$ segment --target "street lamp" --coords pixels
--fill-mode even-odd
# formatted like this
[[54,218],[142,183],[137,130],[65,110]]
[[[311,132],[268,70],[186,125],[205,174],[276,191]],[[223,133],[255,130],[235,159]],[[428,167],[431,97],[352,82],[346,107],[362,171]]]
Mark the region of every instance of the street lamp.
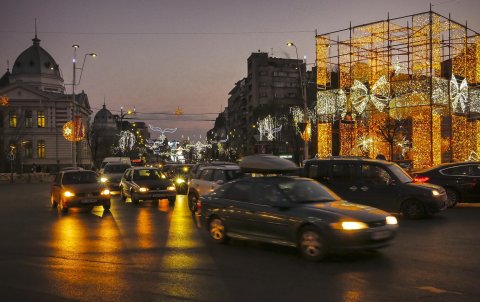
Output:
[[[292,42],[288,42],[286,45],[290,47],[294,47],[295,49],[297,62],[297,66],[299,74],[302,98],[304,103],[304,122],[306,126],[308,123],[308,107],[307,102],[306,87],[306,83],[304,80],[301,69],[299,61],[298,52],[297,46]],[[308,149],[309,147],[308,138],[305,134],[305,137],[303,137],[304,141],[304,160],[308,159],[309,155],[309,151]]]
[[[125,112],[122,110],[124,109],[122,105],[121,107],[120,114],[120,133],[121,131],[121,134],[124,129],[123,124],[123,120],[125,116],[130,115],[135,115],[136,113],[136,111],[135,106],[133,110],[129,109]],[[122,149],[122,156],[124,155],[124,151]]]
[[[82,67],[76,67],[76,55],[79,45],[75,44],[71,46],[74,48],[73,63],[73,68],[72,91],[72,115],[74,122],[73,136],[72,145],[72,164],[75,168],[77,165],[76,137],[78,128],[78,117],[76,113],[75,102],[76,102],[75,91],[75,86],[80,84],[86,59],[88,55],[94,58],[98,55],[95,53],[89,53],[85,54],[82,65]],[[78,83],[76,81],[76,73],[77,69],[81,71],[80,77]]]

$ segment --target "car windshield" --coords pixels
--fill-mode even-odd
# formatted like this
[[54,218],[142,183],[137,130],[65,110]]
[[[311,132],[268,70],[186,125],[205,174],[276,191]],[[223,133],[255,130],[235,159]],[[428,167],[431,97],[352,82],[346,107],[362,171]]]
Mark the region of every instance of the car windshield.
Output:
[[104,173],[124,173],[126,169],[127,169],[131,166],[127,165],[106,165],[104,169]]
[[158,180],[165,179],[165,177],[159,170],[153,169],[143,169],[141,170],[136,170],[134,171],[133,180]]
[[409,174],[399,166],[396,164],[390,164],[392,165],[388,165],[388,167],[393,174],[398,178],[401,183],[408,183],[413,181],[413,180]]
[[341,200],[341,198],[327,188],[317,182],[312,180],[302,179],[291,179],[282,181],[277,184],[279,188],[292,202],[296,203],[319,202],[326,202],[330,201]]
[[95,172],[83,171],[79,171],[77,172],[69,172],[64,174],[62,182],[64,185],[79,184],[87,184],[94,183],[98,182],[98,178],[96,173]]

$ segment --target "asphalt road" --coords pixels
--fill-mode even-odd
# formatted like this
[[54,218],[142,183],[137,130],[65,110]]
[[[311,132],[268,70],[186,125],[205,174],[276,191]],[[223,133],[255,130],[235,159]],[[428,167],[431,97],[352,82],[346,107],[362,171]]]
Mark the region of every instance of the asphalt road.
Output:
[[206,232],[198,229],[197,223],[187,209],[185,196],[178,196],[175,206],[170,206],[165,199],[158,206],[147,202],[136,205],[115,198],[110,213],[99,207],[91,211],[72,210],[66,215],[50,209],[48,184],[12,184],[0,183],[0,301],[300,301],[480,301],[480,255],[480,204],[462,205],[429,219],[414,221],[400,220],[399,234],[393,245],[381,251],[332,256],[320,263],[308,262],[299,257],[295,249],[259,243],[234,240],[229,245],[217,245],[210,242]]

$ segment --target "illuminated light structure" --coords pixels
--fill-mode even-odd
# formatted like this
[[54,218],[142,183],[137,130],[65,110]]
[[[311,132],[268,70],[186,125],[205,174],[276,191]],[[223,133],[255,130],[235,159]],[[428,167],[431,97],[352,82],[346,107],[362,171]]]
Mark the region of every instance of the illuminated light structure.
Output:
[[0,96],[0,106],[8,106],[9,102],[9,100],[8,96],[4,95],[2,96]]
[[269,142],[275,139],[275,135],[282,130],[282,125],[278,125],[277,121],[270,115],[268,115],[268,116],[262,119],[261,119],[257,122],[258,128],[260,135],[260,140],[261,142],[263,136],[265,136]]
[[120,136],[118,144],[119,149],[124,153],[133,149],[134,146],[136,141],[135,136],[131,131],[125,130],[126,131],[121,131],[119,135]]
[[[434,12],[430,8],[428,12],[374,22],[316,36],[317,94],[316,114],[318,142],[318,156],[341,155],[367,155],[372,158],[381,153],[391,160],[407,159],[412,160],[415,168],[429,167],[443,162],[466,160],[471,152],[480,153],[480,34],[468,27]],[[378,131],[387,125],[385,121],[392,118],[398,123],[406,126],[397,133],[393,132],[394,142],[389,142]]]
[[84,139],[85,138],[85,134],[86,132],[85,127],[81,119],[77,117],[75,120],[68,121],[68,122],[64,124],[63,129],[63,135],[65,139],[71,142],[78,142]]

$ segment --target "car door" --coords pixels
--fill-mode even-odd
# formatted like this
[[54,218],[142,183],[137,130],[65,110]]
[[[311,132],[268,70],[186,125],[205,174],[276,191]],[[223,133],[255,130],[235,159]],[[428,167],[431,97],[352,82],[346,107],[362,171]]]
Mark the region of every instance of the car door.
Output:
[[354,162],[332,162],[330,169],[330,180],[327,186],[329,188],[333,191],[343,199],[348,201],[355,202],[358,198],[358,192],[360,189],[360,183],[358,177],[358,165]]
[[399,200],[398,195],[399,186],[395,185],[393,181],[394,177],[390,173],[388,169],[384,166],[370,163],[362,163],[360,166],[360,186],[357,191],[358,193],[357,202],[384,210],[393,212],[399,210]]
[[480,164],[469,164],[467,165],[457,166],[444,169],[439,172],[445,177],[449,180],[442,185],[447,187],[451,187],[457,190],[461,194],[462,200],[467,202],[478,201],[480,197],[480,186],[479,182],[480,176]]
[[203,169],[200,173],[199,178],[194,180],[192,185],[195,190],[197,191],[200,196],[210,193],[211,191],[212,182],[214,171],[215,170],[211,169],[206,168],[208,169]]
[[255,229],[252,225],[254,217],[251,214],[254,210],[250,201],[251,188],[250,181],[237,181],[229,186],[223,193],[222,196],[225,205],[227,205],[222,214],[226,221],[226,227],[228,232],[232,232],[243,235],[250,235],[255,234]]

